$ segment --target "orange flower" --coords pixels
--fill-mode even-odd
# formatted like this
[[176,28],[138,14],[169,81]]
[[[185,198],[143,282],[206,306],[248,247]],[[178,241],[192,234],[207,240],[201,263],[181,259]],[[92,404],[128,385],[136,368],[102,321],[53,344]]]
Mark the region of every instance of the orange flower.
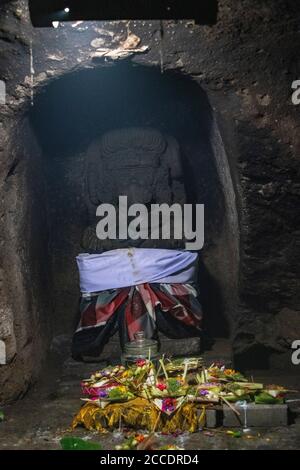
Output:
[[225,369],[224,372],[225,375],[227,375],[231,376],[235,374],[236,372],[235,370],[231,369]]

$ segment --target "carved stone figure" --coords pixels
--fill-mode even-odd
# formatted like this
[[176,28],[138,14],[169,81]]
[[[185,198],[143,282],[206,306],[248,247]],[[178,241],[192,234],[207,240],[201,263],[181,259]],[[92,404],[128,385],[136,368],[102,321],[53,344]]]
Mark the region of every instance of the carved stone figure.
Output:
[[147,205],[165,203],[169,204],[176,203],[184,204],[186,196],[184,187],[179,146],[174,137],[164,135],[158,130],[150,128],[124,128],[106,133],[99,140],[92,143],[88,150],[87,159],[87,201],[90,217],[90,225],[84,232],[82,244],[84,249],[90,252],[100,252],[113,249],[131,246],[139,247],[164,248],[183,248],[183,240],[103,240],[99,240],[96,235],[96,208],[103,203],[109,203],[118,208],[119,196],[128,195],[128,205],[135,203]]

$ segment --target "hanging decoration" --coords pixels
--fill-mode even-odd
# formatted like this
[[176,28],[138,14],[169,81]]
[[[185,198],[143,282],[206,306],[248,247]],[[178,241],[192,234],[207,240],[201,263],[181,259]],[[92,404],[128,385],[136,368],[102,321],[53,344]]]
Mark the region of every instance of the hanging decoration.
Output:
[[31,39],[30,41],[30,96],[31,94],[30,98],[31,106],[34,106],[34,76],[35,72],[34,67],[33,48],[33,43]]
[[160,20],[160,44],[159,48],[160,58],[160,62],[161,74],[165,73],[164,72],[164,24],[163,20]]

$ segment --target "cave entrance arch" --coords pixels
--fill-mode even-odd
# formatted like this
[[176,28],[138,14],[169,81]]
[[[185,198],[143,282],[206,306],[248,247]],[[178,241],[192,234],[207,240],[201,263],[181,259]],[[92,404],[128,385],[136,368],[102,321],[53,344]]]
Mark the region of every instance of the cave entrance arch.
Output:
[[91,142],[105,132],[122,127],[153,127],[176,138],[180,145],[188,203],[205,203],[205,244],[200,263],[199,287],[205,316],[205,327],[213,337],[226,337],[230,335],[236,288],[238,267],[238,242],[235,197],[226,155],[215,117],[206,94],[196,82],[187,76],[175,71],[166,71],[163,75],[157,67],[135,65],[127,61],[110,66],[100,66],[75,71],[45,83],[35,98],[35,105],[29,112],[30,125],[37,139],[41,152],[41,158],[46,187],[46,208],[48,224],[49,270],[51,274],[51,294],[53,306],[53,336],[71,334],[79,297],[78,278],[74,258],[81,251],[80,242],[83,230],[88,225],[84,179],[86,149]]

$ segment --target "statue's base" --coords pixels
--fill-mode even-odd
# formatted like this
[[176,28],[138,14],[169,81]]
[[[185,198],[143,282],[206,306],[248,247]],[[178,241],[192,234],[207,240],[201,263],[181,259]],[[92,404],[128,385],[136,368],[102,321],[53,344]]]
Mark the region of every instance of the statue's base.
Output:
[[201,341],[199,337],[186,338],[180,339],[172,339],[167,337],[160,333],[159,335],[160,347],[160,353],[169,356],[176,356],[180,357],[185,356],[198,356],[201,352]]
[[[201,341],[199,337],[179,339],[170,339],[160,333],[160,350],[161,354],[174,357],[197,356],[200,354],[203,359],[205,364],[209,366],[213,363],[220,362],[224,363],[228,367],[232,367],[233,363],[231,345],[229,340],[220,338],[216,339],[212,348],[208,351],[201,351]],[[85,357],[82,359],[86,362],[96,363],[101,362],[109,364],[119,362],[122,351],[121,351],[118,334],[117,334],[110,339],[110,340],[99,357]]]
[[[165,336],[166,335],[159,334],[160,349],[160,353],[169,356],[177,357],[182,356],[196,356],[201,354],[201,342],[199,337],[188,338],[178,339],[172,339]],[[89,362],[105,361],[114,362],[117,360],[119,360],[122,353],[119,341],[119,337],[116,333],[109,341],[105,346],[101,354],[97,357],[83,357],[84,361]]]

